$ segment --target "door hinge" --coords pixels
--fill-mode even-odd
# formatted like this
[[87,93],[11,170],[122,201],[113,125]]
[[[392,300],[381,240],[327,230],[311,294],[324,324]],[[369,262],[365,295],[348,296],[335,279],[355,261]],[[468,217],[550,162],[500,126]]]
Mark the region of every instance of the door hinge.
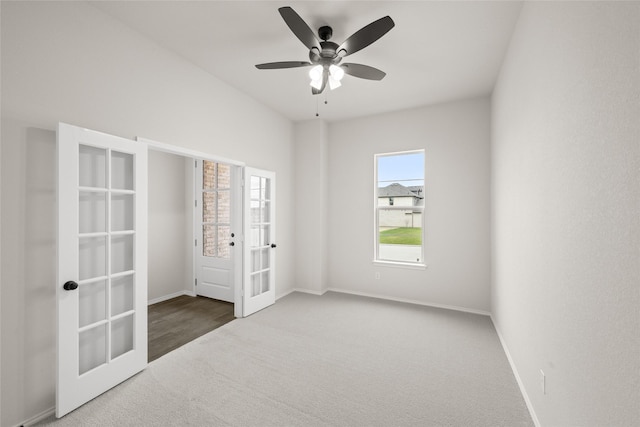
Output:
[[197,283],[197,277],[195,280],[195,286],[199,285]]
[[195,207],[199,206],[197,204],[197,199],[193,202],[195,202]]
[[195,239],[194,244],[194,246],[197,246],[197,239]]
[[194,163],[194,167],[197,168],[197,160],[195,160]]

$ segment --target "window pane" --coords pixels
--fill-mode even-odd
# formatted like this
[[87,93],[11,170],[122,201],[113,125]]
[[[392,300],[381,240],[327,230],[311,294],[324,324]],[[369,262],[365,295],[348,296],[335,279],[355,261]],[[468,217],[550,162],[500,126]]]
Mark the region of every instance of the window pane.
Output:
[[413,152],[413,153],[390,155],[379,155],[377,158],[377,183],[378,195],[377,202],[378,206],[415,206],[423,204],[424,190],[424,152]]

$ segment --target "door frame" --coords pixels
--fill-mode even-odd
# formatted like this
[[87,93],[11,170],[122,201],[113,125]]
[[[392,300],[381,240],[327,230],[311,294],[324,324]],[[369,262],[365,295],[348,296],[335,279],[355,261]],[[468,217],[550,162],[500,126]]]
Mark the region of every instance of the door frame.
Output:
[[[243,281],[244,247],[243,206],[243,179],[245,163],[240,161],[235,160],[169,144],[141,137],[136,137],[135,140],[147,144],[149,150],[157,151],[176,155],[195,160],[205,160],[220,163],[225,163],[232,166],[232,171],[235,175],[236,181],[235,188],[231,191],[236,191],[237,197],[235,197],[233,208],[238,216],[238,223],[240,226],[235,240],[234,253],[235,260],[234,265],[234,315],[237,319],[243,317],[243,306],[242,295]],[[196,249],[194,244],[193,251],[192,276],[194,280],[191,286],[192,294],[196,295],[195,290],[196,264],[195,253]],[[193,171],[193,200],[195,200],[196,182],[195,177],[196,169],[194,166]],[[193,212],[193,238],[195,238],[196,228],[195,220],[196,210],[194,205]]]

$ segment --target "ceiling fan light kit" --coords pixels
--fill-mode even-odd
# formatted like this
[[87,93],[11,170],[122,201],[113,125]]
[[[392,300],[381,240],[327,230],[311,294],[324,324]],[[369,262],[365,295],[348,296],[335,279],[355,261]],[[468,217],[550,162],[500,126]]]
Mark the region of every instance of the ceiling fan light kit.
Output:
[[366,65],[351,63],[340,64],[343,58],[360,50],[376,41],[394,27],[394,21],[388,16],[379,19],[360,29],[340,45],[328,40],[333,36],[333,29],[327,25],[319,28],[317,36],[297,13],[290,7],[282,7],[278,9],[285,22],[294,34],[309,50],[309,62],[297,61],[290,61],[266,63],[255,65],[259,69],[278,69],[304,67],[313,66],[309,72],[310,84],[314,95],[322,93],[328,84],[331,90],[341,87],[341,81],[345,74],[369,80],[382,80],[386,74],[380,70]]

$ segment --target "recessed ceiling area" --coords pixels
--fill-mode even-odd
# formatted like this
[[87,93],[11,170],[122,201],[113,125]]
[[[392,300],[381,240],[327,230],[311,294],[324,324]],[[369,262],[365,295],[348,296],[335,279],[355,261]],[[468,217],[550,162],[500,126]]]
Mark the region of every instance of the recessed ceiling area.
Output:
[[[521,8],[522,2],[474,1],[308,1],[284,3],[268,1],[102,1],[89,3],[154,41],[293,121],[314,120],[317,111],[321,119],[328,121],[349,119],[490,94],[494,85]],[[289,29],[278,12],[280,6],[291,6],[314,31],[327,24],[333,28],[333,41],[339,44],[362,27],[388,14],[395,21],[395,27],[376,42],[348,57],[349,62],[365,64],[381,69],[388,74],[382,81],[370,81],[346,75],[341,88],[332,91],[327,90],[320,95],[312,95],[307,67],[278,70],[257,70],[255,64],[280,61],[308,61],[308,50]]]

